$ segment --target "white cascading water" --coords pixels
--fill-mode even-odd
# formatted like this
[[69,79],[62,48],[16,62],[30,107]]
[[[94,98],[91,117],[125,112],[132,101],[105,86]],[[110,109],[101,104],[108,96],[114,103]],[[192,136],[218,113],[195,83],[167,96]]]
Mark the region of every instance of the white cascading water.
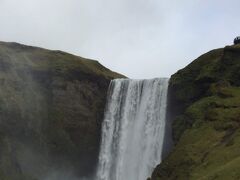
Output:
[[161,162],[161,156],[164,137],[165,123],[166,109],[167,99],[168,79],[164,78],[155,78],[157,79],[145,80],[117,79],[112,81],[109,88],[107,103],[105,111],[104,120],[102,126],[102,136],[98,166],[97,171],[96,180],[146,180],[151,174],[156,165]]

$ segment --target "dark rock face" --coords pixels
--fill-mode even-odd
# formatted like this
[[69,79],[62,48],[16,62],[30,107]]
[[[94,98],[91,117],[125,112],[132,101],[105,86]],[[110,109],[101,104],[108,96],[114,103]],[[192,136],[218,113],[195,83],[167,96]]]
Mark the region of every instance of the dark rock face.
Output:
[[175,74],[170,78],[169,93],[169,98],[168,111],[170,112],[168,120],[173,122],[172,130],[175,147],[168,157],[154,170],[151,179],[156,180],[165,179],[163,180],[180,179],[186,180],[197,179],[240,179],[240,174],[238,170],[240,167],[240,155],[239,151],[240,145],[240,123],[239,119],[240,115],[240,45],[235,45],[211,51],[201,56],[186,67]]
[[171,107],[175,107],[170,104],[172,95],[170,94],[172,94],[170,89],[168,89],[168,95],[167,99],[168,105],[166,114],[165,131],[163,143],[162,152],[162,159],[165,159],[171,151],[173,147],[174,144],[172,134],[172,123],[173,125],[172,118],[173,120],[171,110],[170,106]]
[[99,147],[101,124],[105,103],[108,86],[112,78],[124,77],[105,68],[96,61],[89,60],[59,51],[53,51],[21,45],[16,43],[6,43],[0,42],[0,179],[9,180],[47,179],[52,177],[56,179],[71,179],[90,176],[94,173],[98,155]]

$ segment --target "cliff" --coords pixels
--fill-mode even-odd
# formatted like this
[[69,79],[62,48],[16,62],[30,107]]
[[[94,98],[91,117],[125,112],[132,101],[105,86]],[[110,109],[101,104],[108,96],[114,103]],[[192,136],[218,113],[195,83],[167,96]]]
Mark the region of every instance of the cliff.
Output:
[[8,180],[67,179],[72,179],[93,174],[98,156],[101,124],[105,103],[108,86],[111,79],[124,76],[115,73],[104,67],[96,61],[86,59],[63,52],[59,51],[54,51],[12,43],[0,42],[0,180]]
[[169,100],[168,111],[170,112],[169,121],[173,121],[173,137],[175,146],[170,154],[154,171],[151,180],[193,180],[197,179],[206,180],[220,179],[224,180],[228,179],[234,180],[240,179],[240,127],[240,45],[235,45],[211,51],[201,56],[186,67],[175,74],[170,78],[169,93]]

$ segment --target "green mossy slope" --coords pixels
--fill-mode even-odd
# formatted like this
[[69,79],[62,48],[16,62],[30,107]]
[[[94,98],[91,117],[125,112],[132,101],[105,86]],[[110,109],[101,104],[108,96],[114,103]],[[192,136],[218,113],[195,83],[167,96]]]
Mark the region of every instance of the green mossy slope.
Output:
[[189,65],[172,76],[170,82],[169,91],[170,95],[169,100],[169,108],[171,113],[171,119],[174,120],[173,127],[173,135],[175,143],[175,147],[168,157],[155,169],[152,175],[152,180],[171,180],[175,179],[180,180],[236,180],[240,179],[240,87],[240,46],[236,45],[214,50],[198,58]]
[[96,61],[86,59],[63,52],[59,51],[54,51],[22,45],[15,43],[10,43],[0,42],[0,180],[24,180],[45,179],[54,175],[55,179],[67,179],[74,177],[88,176],[89,174],[93,174],[98,156],[101,124],[105,103],[108,86],[111,79],[124,76],[115,73],[104,67]]

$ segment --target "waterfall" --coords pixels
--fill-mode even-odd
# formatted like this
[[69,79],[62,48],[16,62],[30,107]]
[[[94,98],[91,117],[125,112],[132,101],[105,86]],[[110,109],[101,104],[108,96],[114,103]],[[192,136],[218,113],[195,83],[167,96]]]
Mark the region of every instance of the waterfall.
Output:
[[146,180],[151,174],[156,165],[160,163],[164,136],[166,109],[168,83],[168,79],[164,78],[156,78],[149,80],[141,80],[119,79],[113,80],[110,85],[108,92],[108,96],[102,128],[102,135],[98,167],[97,169],[96,180]]

